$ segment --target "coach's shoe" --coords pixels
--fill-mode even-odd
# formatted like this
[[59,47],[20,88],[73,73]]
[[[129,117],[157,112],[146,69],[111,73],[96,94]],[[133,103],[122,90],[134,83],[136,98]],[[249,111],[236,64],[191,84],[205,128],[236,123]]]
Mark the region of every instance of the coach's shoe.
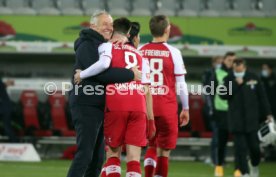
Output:
[[234,177],[242,177],[241,171],[238,169],[237,168],[234,172]]
[[215,168],[215,172],[214,176],[217,177],[223,177],[224,175],[224,173],[223,166],[216,166]]
[[259,168],[257,165],[256,167],[252,166],[250,169],[250,177],[259,177]]
[[257,166],[253,166],[250,160],[249,159],[248,164],[250,171],[250,177],[259,177],[259,167]]

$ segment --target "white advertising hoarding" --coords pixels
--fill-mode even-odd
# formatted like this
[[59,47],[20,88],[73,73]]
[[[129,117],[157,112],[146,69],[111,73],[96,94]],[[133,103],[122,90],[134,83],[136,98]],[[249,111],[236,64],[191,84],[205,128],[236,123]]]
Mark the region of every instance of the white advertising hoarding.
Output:
[[20,143],[15,143],[11,144],[7,143],[0,143],[0,161],[16,161],[35,162],[39,162],[41,161],[40,157],[32,144]]

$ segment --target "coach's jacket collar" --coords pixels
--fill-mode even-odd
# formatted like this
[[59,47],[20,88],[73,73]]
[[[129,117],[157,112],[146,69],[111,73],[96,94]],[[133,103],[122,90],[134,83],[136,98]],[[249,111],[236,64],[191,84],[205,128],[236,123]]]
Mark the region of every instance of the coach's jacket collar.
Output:
[[106,42],[106,41],[102,35],[94,30],[93,30],[89,28],[88,29],[84,29],[80,32],[79,37],[75,42],[75,51],[78,48],[81,43],[87,40],[91,40],[91,41],[95,40],[101,42],[101,43]]

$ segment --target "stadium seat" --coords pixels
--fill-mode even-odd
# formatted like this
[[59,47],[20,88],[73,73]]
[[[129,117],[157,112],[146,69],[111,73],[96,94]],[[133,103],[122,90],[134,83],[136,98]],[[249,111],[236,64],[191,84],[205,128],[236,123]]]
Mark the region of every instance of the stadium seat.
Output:
[[33,1],[27,0],[29,1],[25,0],[8,0],[7,2],[6,0],[7,6],[7,7],[12,9],[14,14],[21,15],[21,14],[26,15],[36,15],[36,11],[35,10],[31,8],[31,2]]
[[85,0],[83,1],[84,7],[85,15],[89,15],[89,16],[93,15],[93,13],[97,10],[107,10],[106,8],[103,0]]
[[236,10],[236,8],[237,4],[234,2],[229,2],[231,1],[227,2],[226,1],[225,9],[226,7],[225,11],[222,11],[220,15],[226,17],[242,17],[242,13],[240,11]]
[[201,6],[200,0],[182,0],[182,8],[178,13],[179,16],[197,16]]
[[256,10],[255,5],[255,1],[249,0],[244,0],[240,1],[236,1],[237,5],[237,10],[243,13],[241,14],[246,17],[254,16],[255,17],[262,17],[266,15],[260,10]]
[[175,16],[177,12],[177,8],[178,4],[176,3],[179,3],[175,0],[169,1],[165,0],[161,0],[160,2],[159,0],[158,9],[153,13],[156,15],[160,15],[160,14],[168,16]]
[[33,0],[33,7],[37,12],[40,15],[60,15],[60,11],[58,10],[54,1],[55,0]]
[[189,132],[179,131],[178,133],[178,137],[181,138],[187,138],[191,137],[191,133]]
[[11,10],[10,8],[5,5],[7,5],[6,1],[8,0],[0,0],[0,15],[9,15],[13,14],[12,8]]
[[132,5],[134,8],[132,12],[131,11],[131,15],[136,16],[151,16],[152,14],[151,10],[153,9],[153,4],[151,0],[150,2],[147,0],[134,0],[130,2],[134,3]]
[[274,0],[263,0],[263,11],[267,14],[265,15],[275,17],[276,15],[276,1]]
[[62,159],[66,159],[71,160],[73,159],[77,151],[77,145],[72,145],[74,146],[70,146],[66,148],[63,152]]
[[242,17],[242,13],[235,8],[237,8],[237,4],[235,0],[225,0],[225,9],[222,11],[221,12],[220,16],[229,17]]
[[23,91],[21,95],[20,100],[22,107],[23,110],[22,111],[24,122],[24,128],[25,130],[24,135],[47,136],[51,136],[52,135],[52,131],[48,130],[42,130],[39,121],[38,112],[37,108],[38,104],[38,98],[35,91],[29,90],[25,90],[27,91]]
[[75,131],[71,130],[69,130],[66,117],[66,109],[65,111],[66,105],[66,100],[64,96],[61,92],[58,92],[52,95],[49,95],[48,100],[48,101],[50,105],[50,111],[52,123],[52,127],[54,132],[56,132],[62,136],[75,136]]
[[129,12],[131,7],[130,0],[113,0],[111,1],[106,1],[108,2],[109,12],[111,15],[120,16],[125,16],[129,15]]
[[191,120],[190,118],[191,128],[192,134],[197,135],[204,138],[208,138],[211,137],[212,134],[206,130],[206,127],[203,118],[203,107],[204,103],[201,95],[195,95],[191,94],[189,97],[190,113]]
[[60,0],[60,4],[61,12],[63,15],[83,15],[83,11],[80,9],[80,5],[81,1],[75,0]]
[[224,5],[225,5],[223,0],[207,0],[203,1],[205,0],[201,1],[202,5],[202,9],[204,9],[199,12],[200,17],[201,16],[203,16],[216,17],[220,15],[219,11],[220,12],[223,9]]

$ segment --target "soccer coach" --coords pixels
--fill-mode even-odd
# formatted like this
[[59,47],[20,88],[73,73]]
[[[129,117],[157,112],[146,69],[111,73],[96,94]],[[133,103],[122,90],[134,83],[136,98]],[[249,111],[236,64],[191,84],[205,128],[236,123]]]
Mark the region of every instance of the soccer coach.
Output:
[[[253,73],[247,70],[245,61],[242,59],[236,59],[233,63],[233,73],[229,74],[224,80],[224,86],[228,86],[231,81],[233,87],[228,89],[229,93],[224,95],[220,95],[223,99],[227,99],[229,104],[228,124],[230,132],[234,135],[234,148],[237,156],[236,159],[243,177],[249,177],[249,172],[247,160],[247,152],[249,152],[251,166],[250,173],[250,177],[259,177],[259,171],[258,166],[260,162],[261,155],[260,151],[259,142],[257,135],[260,123],[260,118],[264,118],[268,121],[271,121],[273,118],[271,114],[270,107],[265,91],[260,79]],[[232,89],[232,93],[231,95],[229,89]]]
[[[122,68],[111,68],[96,76],[85,79],[78,85],[73,85],[73,89],[69,92],[69,102],[71,110],[73,123],[76,131],[76,135],[77,151],[68,173],[66,177],[95,177],[99,176],[103,162],[104,156],[103,129],[103,124],[105,100],[105,85],[111,83],[127,82],[139,77],[138,69],[133,71]],[[75,42],[75,61],[74,70],[79,69],[84,70],[94,63],[99,59],[98,46],[110,39],[113,31],[113,19],[106,11],[98,11],[93,14],[90,23],[90,28],[82,30],[79,37]]]

